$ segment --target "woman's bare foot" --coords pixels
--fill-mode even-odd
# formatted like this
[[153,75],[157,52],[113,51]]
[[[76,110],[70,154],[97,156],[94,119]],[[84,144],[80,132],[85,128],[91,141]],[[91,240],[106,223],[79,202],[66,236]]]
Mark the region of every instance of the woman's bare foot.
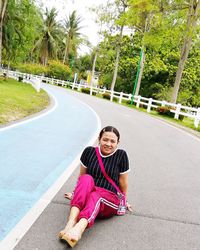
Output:
[[83,232],[80,226],[76,224],[74,227],[66,231],[65,235],[64,233],[64,237],[65,237],[70,240],[72,241],[76,241],[76,242],[80,240]]
[[75,244],[80,240],[82,235],[86,228],[88,224],[88,221],[84,218],[83,218],[76,224],[75,225],[75,226],[68,230],[66,230],[66,232],[62,237],[62,239],[66,240],[69,244],[69,241],[76,243]]
[[70,219],[67,223],[66,227],[62,230],[60,231],[58,237],[59,235],[60,240],[63,236],[64,235],[75,226],[76,222],[77,221],[71,220]]

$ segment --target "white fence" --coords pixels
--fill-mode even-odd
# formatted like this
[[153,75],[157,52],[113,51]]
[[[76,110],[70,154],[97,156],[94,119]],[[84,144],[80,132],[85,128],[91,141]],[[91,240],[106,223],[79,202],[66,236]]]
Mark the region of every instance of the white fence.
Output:
[[31,84],[35,89],[38,93],[40,91],[41,85],[41,81],[42,81],[41,77],[35,76],[36,75],[27,74],[15,71],[12,71],[4,70],[4,74],[8,74],[8,76],[14,79],[19,80],[19,77],[21,77],[21,79],[23,82]]
[[[14,71],[6,71],[4,72],[8,72],[9,76],[14,78],[17,79],[22,76],[24,82],[26,82],[31,83],[36,90],[39,91],[41,82],[45,82],[51,84],[62,86],[69,86],[73,89],[76,89],[75,88],[79,91],[83,88],[90,88],[90,95],[92,95],[92,93],[98,93],[103,94],[108,93],[110,96],[110,101],[113,101],[113,98],[117,98],[119,103],[122,103],[122,100],[131,101],[132,99],[132,94],[128,94],[121,92],[112,91],[96,87],[79,84],[74,81],[74,82],[67,81],[51,78],[23,73],[18,72]],[[179,116],[182,115],[194,119],[194,125],[197,129],[198,128],[200,120],[200,107],[196,107],[198,108],[184,106],[180,104],[168,103],[170,102],[164,101],[155,100],[152,98],[147,98],[140,96],[134,96],[133,98],[133,102],[135,103],[137,108],[139,108],[142,104],[143,108],[145,106],[147,110],[147,112],[151,112],[151,108],[156,108],[160,106],[164,106],[163,107],[167,106],[171,107],[170,112],[174,113],[174,119],[179,119]]]

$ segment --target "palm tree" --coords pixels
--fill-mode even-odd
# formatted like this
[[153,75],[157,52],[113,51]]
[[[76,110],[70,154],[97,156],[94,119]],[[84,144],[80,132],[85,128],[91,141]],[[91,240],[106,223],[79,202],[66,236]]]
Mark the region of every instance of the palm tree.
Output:
[[64,24],[65,40],[64,39],[65,47],[65,51],[63,61],[63,63],[69,63],[69,58],[70,56],[75,57],[77,56],[77,50],[80,44],[86,43],[86,37],[83,37],[81,33],[79,32],[82,27],[80,27],[80,22],[81,24],[82,18],[79,16],[77,16],[76,11],[73,11],[72,14],[69,14],[69,17],[65,19]]
[[57,40],[59,39],[58,34],[59,26],[56,21],[55,18],[56,20],[57,13],[55,8],[52,8],[49,12],[46,8],[45,17],[46,17],[43,21],[43,26],[41,31],[40,36],[37,40],[34,47],[32,52],[34,52],[37,50],[38,50],[40,62],[44,65],[46,65],[48,61],[48,58],[51,58],[56,57],[57,51]]

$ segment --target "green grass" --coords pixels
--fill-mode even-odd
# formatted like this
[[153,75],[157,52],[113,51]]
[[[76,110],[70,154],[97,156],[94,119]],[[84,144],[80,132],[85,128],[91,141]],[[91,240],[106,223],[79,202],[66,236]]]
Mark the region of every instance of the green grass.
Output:
[[0,124],[4,124],[18,120],[25,117],[38,112],[44,109],[49,105],[50,101],[50,100],[47,94],[43,89],[39,93],[29,84],[24,83],[16,81],[12,79],[8,79],[0,78]]
[[[164,120],[168,122],[172,123],[185,127],[189,128],[197,132],[200,132],[200,122],[198,128],[195,128],[194,123],[194,119],[188,117],[184,117],[183,121],[175,119],[171,117],[169,117],[165,115],[160,115],[157,111],[153,110],[152,109],[150,113],[147,113],[146,108],[140,108],[138,109],[135,105],[131,105],[124,102],[122,104],[130,108],[133,108],[139,111],[144,112],[148,114]],[[200,134],[199,135],[200,137]]]

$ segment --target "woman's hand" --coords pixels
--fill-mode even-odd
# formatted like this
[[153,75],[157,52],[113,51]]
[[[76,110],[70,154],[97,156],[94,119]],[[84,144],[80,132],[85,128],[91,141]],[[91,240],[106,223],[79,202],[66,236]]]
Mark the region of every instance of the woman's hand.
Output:
[[64,194],[64,197],[67,199],[71,200],[72,198],[72,193],[68,192]]
[[126,207],[128,211],[133,212],[132,205],[127,202],[126,203]]

